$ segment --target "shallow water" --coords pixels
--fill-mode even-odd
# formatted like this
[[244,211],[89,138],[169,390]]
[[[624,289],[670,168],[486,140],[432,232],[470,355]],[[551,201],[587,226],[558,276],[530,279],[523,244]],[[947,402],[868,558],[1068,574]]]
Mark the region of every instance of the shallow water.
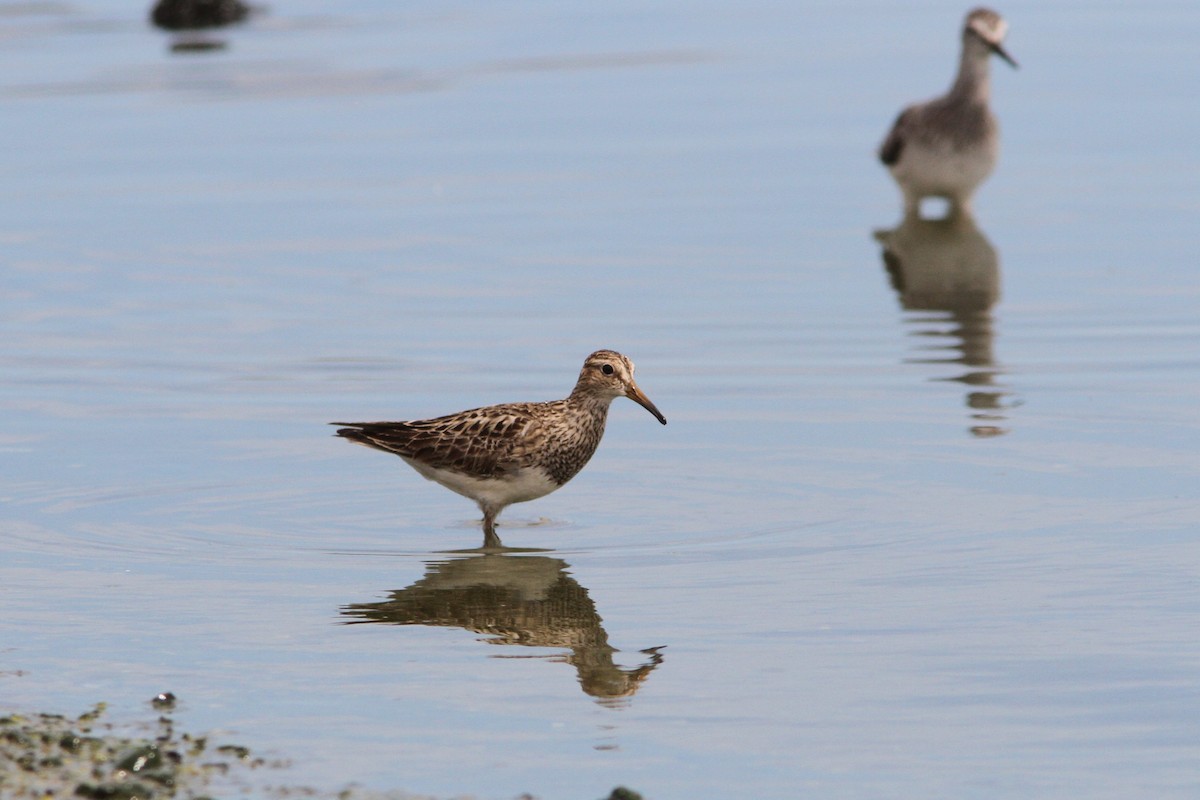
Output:
[[[481,796],[599,797],[623,783],[656,800],[702,797],[1195,797],[1197,790],[1200,520],[1195,399],[1200,383],[1200,280],[1193,265],[1199,180],[1196,41],[1200,11],[1176,4],[1003,7],[1020,71],[992,68],[1005,151],[967,226],[900,225],[898,193],[871,153],[901,104],[942,91],[953,65],[959,6],[714,4],[486,5],[291,2],[220,36],[225,49],[182,54],[124,3],[0,4],[0,94],[10,111],[0,151],[5,286],[0,317],[1,697],[5,707],[78,713],[99,700],[138,710],[158,691],[175,691],[190,730],[221,730],[294,762],[279,782]],[[475,509],[391,459],[332,438],[328,420],[424,417],[491,402],[561,397],[588,351],[616,347],[639,363],[638,380],[671,424],[618,400],[598,456],[568,488],[502,516],[505,543],[539,551],[483,557],[445,552],[479,543]]]

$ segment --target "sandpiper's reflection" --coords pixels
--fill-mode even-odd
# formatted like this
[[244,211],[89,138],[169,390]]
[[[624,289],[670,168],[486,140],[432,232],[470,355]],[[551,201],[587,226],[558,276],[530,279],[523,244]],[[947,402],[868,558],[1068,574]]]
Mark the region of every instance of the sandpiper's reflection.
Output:
[[603,703],[617,705],[634,694],[662,660],[658,647],[641,650],[642,665],[626,668],[617,665],[601,619],[585,588],[567,573],[568,563],[551,557],[492,553],[428,563],[425,576],[407,588],[392,591],[389,600],[347,605],[340,611],[349,624],[374,622],[391,624],[459,627],[488,636],[483,640],[491,644],[566,648],[570,652],[550,659],[575,666],[582,690]]
[[958,376],[938,379],[958,381],[970,387],[965,399],[973,421],[969,432],[980,437],[1005,434],[1006,409],[1015,404],[1006,399],[1011,394],[995,381],[1001,373],[993,354],[994,335],[991,309],[1000,297],[1001,278],[997,252],[968,213],[957,213],[941,219],[925,219],[908,214],[896,229],[875,231],[875,238],[883,245],[882,260],[906,312],[943,312],[910,314],[908,321],[920,342],[914,348],[917,352],[907,363],[966,365],[967,371]]

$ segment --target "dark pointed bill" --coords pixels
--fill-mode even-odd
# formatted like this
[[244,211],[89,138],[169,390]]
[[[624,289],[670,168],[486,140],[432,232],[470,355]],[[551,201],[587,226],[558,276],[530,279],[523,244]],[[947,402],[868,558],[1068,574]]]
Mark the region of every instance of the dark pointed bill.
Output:
[[635,385],[630,385],[625,395],[643,407],[656,417],[661,424],[666,425],[667,420],[643,392]]
[[1018,68],[1020,66],[999,43],[990,44],[992,51],[1007,62],[1014,68]]

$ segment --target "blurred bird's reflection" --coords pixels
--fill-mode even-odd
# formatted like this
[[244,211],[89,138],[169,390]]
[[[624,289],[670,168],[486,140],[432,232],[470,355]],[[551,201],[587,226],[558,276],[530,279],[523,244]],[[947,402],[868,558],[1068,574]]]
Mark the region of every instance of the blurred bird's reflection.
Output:
[[1011,394],[995,381],[1002,372],[993,355],[994,334],[991,308],[999,300],[1001,282],[998,254],[969,214],[959,213],[940,219],[925,219],[908,214],[896,229],[875,231],[875,238],[883,245],[882,260],[905,311],[914,312],[907,317],[914,336],[922,338],[907,363],[930,364],[960,364],[968,368],[962,374],[941,380],[953,380],[967,385],[966,404],[971,411],[971,433],[979,438],[1005,434],[1006,410],[1016,405],[1007,399]]
[[386,601],[346,605],[341,611],[348,624],[377,623],[458,627],[485,635],[489,644],[565,648],[570,653],[547,657],[552,661],[574,665],[582,690],[606,705],[620,705],[623,698],[631,697],[662,660],[658,647],[641,650],[641,665],[633,667],[618,666],[600,617],[586,589],[567,573],[568,563],[556,558],[495,553],[428,563],[425,576],[407,588],[392,591]]

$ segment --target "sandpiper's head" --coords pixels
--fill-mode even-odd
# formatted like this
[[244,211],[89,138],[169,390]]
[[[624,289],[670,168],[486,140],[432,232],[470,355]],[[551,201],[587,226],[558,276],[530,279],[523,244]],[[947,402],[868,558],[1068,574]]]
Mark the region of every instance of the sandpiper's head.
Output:
[[1002,44],[1008,28],[1007,22],[996,12],[987,8],[980,7],[969,12],[965,20],[963,34],[965,40],[976,39],[984,45],[987,53],[993,53],[1002,58],[1014,68],[1018,66],[1014,59],[1007,53]]
[[637,385],[634,380],[634,365],[626,356],[611,350],[598,350],[587,357],[583,366],[575,392],[583,392],[591,396],[609,399],[617,397],[627,397],[645,408],[659,420],[661,424],[667,425],[666,419]]

